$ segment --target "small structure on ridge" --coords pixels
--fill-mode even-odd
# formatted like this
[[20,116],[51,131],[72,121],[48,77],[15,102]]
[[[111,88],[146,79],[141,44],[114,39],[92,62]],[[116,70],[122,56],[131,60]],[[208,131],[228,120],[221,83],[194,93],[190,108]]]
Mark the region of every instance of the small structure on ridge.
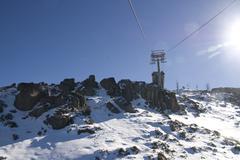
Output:
[[164,80],[165,74],[162,70],[161,72],[160,65],[160,63],[166,63],[165,54],[167,54],[163,51],[165,50],[154,50],[153,52],[152,50],[151,57],[151,64],[157,64],[157,71],[153,72],[152,75],[152,83],[157,85],[162,89],[164,89]]

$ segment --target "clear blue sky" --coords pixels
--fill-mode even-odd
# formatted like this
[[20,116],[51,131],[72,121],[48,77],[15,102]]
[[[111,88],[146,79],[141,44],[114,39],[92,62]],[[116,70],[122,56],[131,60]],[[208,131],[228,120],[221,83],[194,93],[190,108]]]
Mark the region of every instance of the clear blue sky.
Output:
[[[151,72],[157,68],[149,64],[150,60],[150,49],[166,49],[170,47],[180,40],[195,28],[203,23],[225,6],[231,1],[228,0],[132,0],[146,35],[147,42],[142,37],[133,16],[129,6],[127,0],[0,0],[0,86],[7,85],[14,82],[38,82],[43,81],[51,83],[57,83],[65,78],[72,77],[79,81],[83,80],[90,74],[95,74],[98,81],[105,77],[113,76],[118,80],[126,78],[137,80],[151,82]],[[213,87],[218,86],[231,86],[240,87],[240,73],[239,66],[240,56],[238,56],[239,60],[233,57],[228,49],[220,48],[221,54],[210,56],[205,51],[220,45],[224,42],[223,35],[227,27],[236,17],[240,17],[240,3],[236,2],[232,7],[202,30],[175,50],[167,54],[168,63],[163,66],[166,73],[166,84],[167,88],[175,88],[177,79],[181,85],[189,84],[192,88],[198,84],[199,88],[204,88],[207,82]]]

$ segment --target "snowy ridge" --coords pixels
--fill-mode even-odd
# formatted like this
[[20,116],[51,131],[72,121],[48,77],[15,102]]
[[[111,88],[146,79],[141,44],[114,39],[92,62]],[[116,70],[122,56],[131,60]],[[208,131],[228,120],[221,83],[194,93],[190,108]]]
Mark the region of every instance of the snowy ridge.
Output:
[[[77,115],[74,119],[74,123],[60,130],[54,130],[49,126],[45,125],[43,121],[47,114],[54,113],[54,108],[37,118],[29,117],[27,112],[17,110],[13,105],[15,96],[18,91],[14,88],[9,88],[0,92],[0,100],[5,104],[3,113],[0,113],[1,118],[0,127],[0,159],[15,160],[31,160],[35,159],[48,160],[52,159],[91,160],[134,159],[179,159],[236,159],[240,159],[239,133],[240,111],[239,107],[225,101],[221,94],[217,94],[189,92],[177,97],[184,110],[183,112],[176,114],[163,114],[151,109],[144,99],[139,98],[131,102],[137,111],[136,113],[128,113],[122,112],[118,114],[113,113],[106,108],[106,103],[112,99],[103,88],[98,89],[96,96],[90,96],[86,97],[88,106],[90,106],[92,112],[88,117],[81,114]],[[6,125],[6,121],[3,117],[10,113],[9,121],[14,121],[18,126],[13,128]]]

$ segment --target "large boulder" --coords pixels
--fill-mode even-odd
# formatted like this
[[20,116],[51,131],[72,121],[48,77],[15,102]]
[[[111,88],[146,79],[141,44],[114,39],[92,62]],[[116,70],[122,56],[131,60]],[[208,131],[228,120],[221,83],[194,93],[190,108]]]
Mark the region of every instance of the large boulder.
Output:
[[136,86],[137,85],[133,84],[135,83],[127,79],[123,80],[122,80],[118,82],[118,84],[120,88],[121,92],[121,96],[123,96],[127,101],[131,101],[137,98],[138,98],[138,94]]
[[126,99],[122,97],[117,97],[119,98],[114,98],[113,100],[115,103],[116,104],[120,107],[118,108],[121,108],[123,111],[131,113],[136,113],[137,112],[134,108],[131,103],[126,100]]
[[82,112],[86,112],[84,111],[88,110],[88,107],[86,103],[85,97],[82,95],[77,93],[73,93],[69,95],[68,100],[68,106],[69,106],[74,110]]
[[33,109],[33,108],[42,98],[47,96],[47,93],[43,85],[42,84],[28,83],[20,83],[17,88],[19,92],[17,95],[16,95],[14,104],[16,108],[20,110],[25,111]]
[[71,91],[74,90],[75,86],[76,86],[75,81],[72,77],[71,79],[65,79],[61,82],[60,83],[59,87],[62,91],[63,94],[67,94]]
[[82,82],[81,83],[81,87],[78,88],[77,92],[78,92],[84,95],[89,96],[94,96],[96,93],[96,89],[100,88],[99,87],[98,84],[95,79],[95,76],[94,75],[90,75],[89,78],[88,78]]
[[156,107],[159,111],[163,111],[167,109],[171,110],[171,111],[175,112],[180,110],[180,108],[177,102],[177,100],[175,94],[175,93],[166,90],[162,90],[159,86],[151,84],[150,84],[146,86],[145,85],[144,91],[142,94],[142,96],[145,100],[149,102],[151,106]]
[[95,75],[90,75],[87,79],[82,82],[82,85],[87,88],[99,88],[98,84],[95,79]]
[[120,89],[115,80],[112,76],[111,78],[106,78],[102,80],[101,81],[100,83],[102,87],[106,90],[107,90],[107,94],[114,97],[115,96],[119,96],[120,94]]
[[47,118],[45,121],[46,124],[50,124],[51,125],[53,129],[61,129],[67,126],[73,122],[73,120],[69,115],[59,114],[55,114],[52,116]]

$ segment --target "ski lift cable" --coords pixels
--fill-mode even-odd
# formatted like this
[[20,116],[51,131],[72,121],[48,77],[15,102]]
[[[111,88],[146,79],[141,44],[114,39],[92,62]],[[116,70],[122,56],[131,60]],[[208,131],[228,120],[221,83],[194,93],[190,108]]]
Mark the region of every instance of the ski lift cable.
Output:
[[146,40],[146,37],[141,24],[138,17],[134,8],[131,0],[128,0],[129,5],[134,16],[136,22],[140,30],[144,40]]
[[234,3],[238,1],[239,0],[234,0],[232,1],[226,6],[215,15],[209,19],[209,20],[204,23],[199,27],[195,30],[193,31],[180,41],[173,46],[168,49],[167,52],[170,52],[175,49],[179,46],[184,42],[194,35],[195,34],[206,26],[220,15],[226,10],[231,7]]

